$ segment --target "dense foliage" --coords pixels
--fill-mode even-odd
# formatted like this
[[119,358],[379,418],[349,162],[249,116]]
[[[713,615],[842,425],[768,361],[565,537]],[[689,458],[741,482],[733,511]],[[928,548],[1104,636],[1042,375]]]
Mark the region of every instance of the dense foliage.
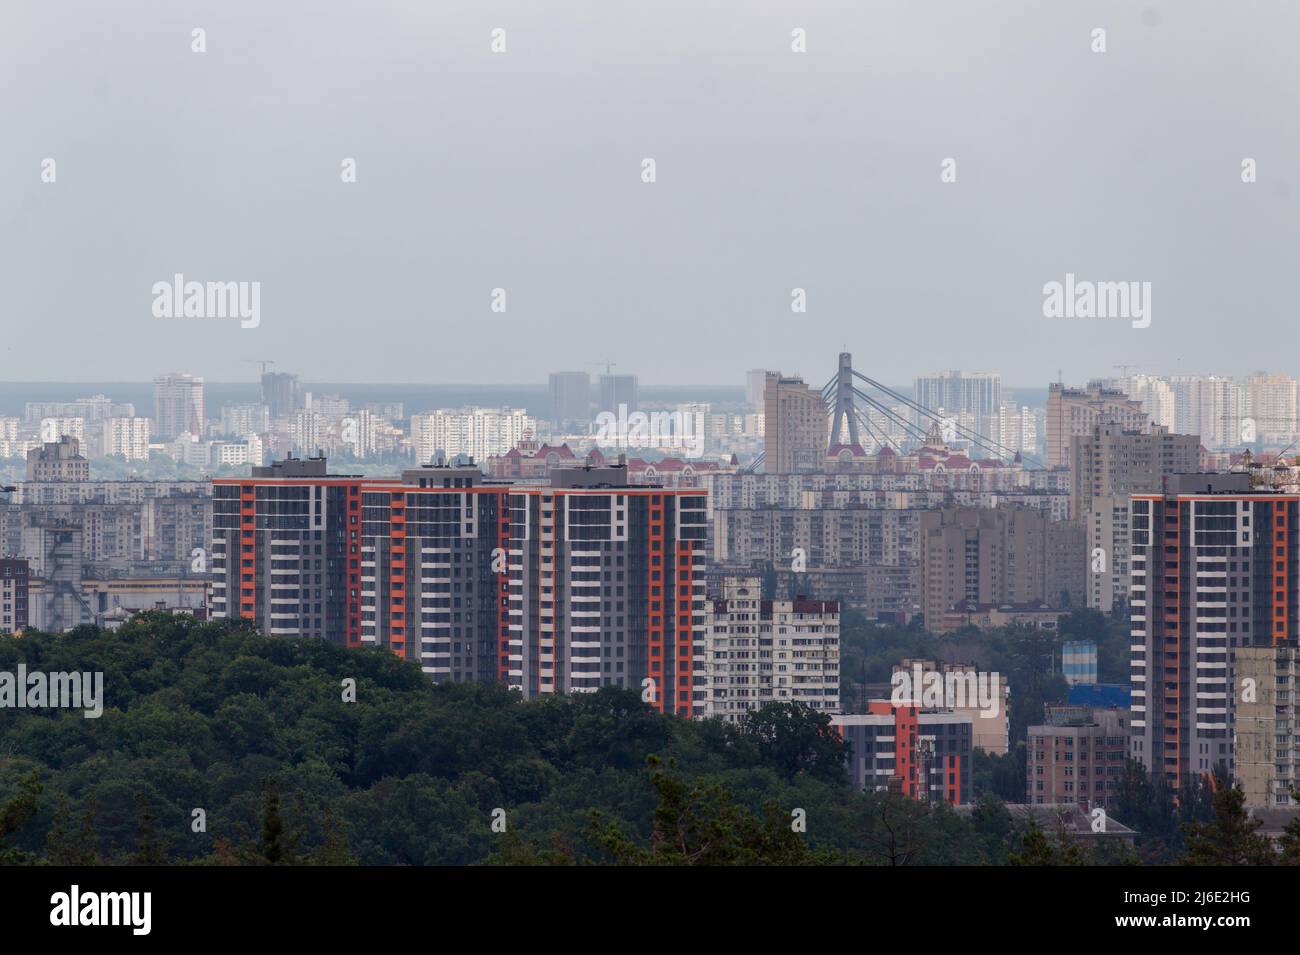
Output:
[[[61,635],[34,633],[0,639],[0,670],[102,671],[105,694],[103,717],[87,720],[80,710],[0,709],[0,863],[405,864],[999,864],[1043,858],[1041,839],[1016,827],[999,800],[987,794],[968,816],[881,793],[855,793],[842,766],[847,750],[824,716],[794,705],[772,705],[740,726],[657,715],[633,693],[616,689],[526,702],[500,686],[430,684],[417,665],[378,650],[350,650],[319,640],[263,637],[239,621],[200,623],[181,615],[149,612],[112,633],[86,627]],[[1067,861],[1115,861],[1075,850]],[[344,702],[346,680],[355,680],[356,702]]]

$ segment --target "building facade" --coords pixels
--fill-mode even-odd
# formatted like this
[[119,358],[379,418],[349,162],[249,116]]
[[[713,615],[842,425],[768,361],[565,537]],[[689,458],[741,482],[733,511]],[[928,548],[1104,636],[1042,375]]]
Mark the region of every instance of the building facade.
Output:
[[[1047,451],[1047,467],[1069,467],[1072,440],[1077,436],[1089,433],[1100,421],[1113,421],[1126,431],[1143,431],[1148,429],[1150,420],[1139,401],[1130,398],[1121,391],[1104,387],[1098,383],[1090,383],[1086,389],[1067,388],[1063,384],[1053,383],[1049,386],[1045,420]],[[1200,433],[1195,431],[1179,430],[1183,433]]]
[[1133,496],[1131,522],[1132,756],[1154,774],[1162,774],[1176,788],[1189,778],[1232,765],[1236,649],[1251,646],[1270,646],[1296,639],[1299,607],[1296,578],[1300,575],[1300,496],[1253,488],[1249,474],[1238,473],[1171,477],[1163,494]]
[[12,558],[0,558],[0,634],[20,634],[29,624],[29,568],[27,560]]
[[1068,522],[1052,522],[1043,512],[1020,508],[940,508],[920,515],[921,606],[928,627],[943,627],[946,613],[960,605],[1042,605],[1044,609],[1082,603],[1085,587],[1084,530]]
[[1027,801],[1034,805],[1075,803],[1086,809],[1113,806],[1117,798],[1129,751],[1130,735],[1129,714],[1126,710],[1068,706],[1047,706],[1045,724],[1028,727],[1027,766]]
[[839,606],[836,602],[797,598],[789,600],[763,600],[759,577],[732,577],[724,579],[717,597],[711,598],[702,671],[706,693],[698,716],[717,716],[733,722],[768,703],[801,703],[822,712],[839,713]]
[[895,706],[888,701],[870,701],[868,714],[832,716],[831,723],[849,745],[851,752],[848,769],[853,784],[860,790],[883,790],[924,802],[946,802],[951,805],[967,804],[971,799],[972,725],[970,716],[941,709],[926,709],[913,705]]
[[171,440],[186,432],[199,439],[204,436],[206,425],[204,402],[204,378],[187,374],[171,373],[154,378],[155,410],[154,433],[160,440]]
[[768,372],[763,397],[764,431],[763,467],[768,474],[780,474],[819,470],[824,459],[829,432],[828,412],[819,392],[798,377],[787,377],[775,372]]
[[1234,753],[1234,781],[1244,790],[1246,806],[1263,808],[1294,807],[1296,803],[1291,791],[1300,781],[1297,771],[1300,767],[1300,649],[1293,640],[1267,646],[1242,647],[1236,650]]

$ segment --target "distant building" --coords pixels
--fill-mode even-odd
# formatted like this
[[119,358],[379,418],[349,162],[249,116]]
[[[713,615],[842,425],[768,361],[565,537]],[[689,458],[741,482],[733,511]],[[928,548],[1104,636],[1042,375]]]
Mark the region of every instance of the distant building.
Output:
[[1101,420],[1086,432],[1072,436],[1070,451],[1072,485],[1071,492],[1071,516],[1086,528],[1089,568],[1087,606],[1108,613],[1127,601],[1129,585],[1129,501],[1131,494],[1160,492],[1165,477],[1198,472],[1200,464],[1200,438],[1195,435],[1172,434],[1157,424],[1144,431],[1128,430],[1109,420]]
[[1034,805],[1075,803],[1085,808],[1112,806],[1117,798],[1130,748],[1130,715],[1127,710],[1048,705],[1044,725],[1029,726],[1027,752],[1027,798]]
[[525,439],[536,435],[537,423],[524,409],[506,408],[468,408],[456,410],[442,409],[411,416],[411,438],[418,464],[431,464],[439,451],[450,458],[460,455],[468,455],[479,461],[505,454]]
[[1246,389],[1233,379],[1219,376],[1176,376],[1169,379],[1169,384],[1174,396],[1175,418],[1175,430],[1181,433],[1200,435],[1204,444],[1211,449],[1237,447],[1251,442],[1243,439],[1241,426],[1248,400]]
[[639,409],[638,378],[634,375],[605,374],[598,377],[598,392],[599,396],[598,411],[619,415],[621,406],[626,406],[629,415]]
[[[965,373],[957,369],[914,378],[913,397],[915,402],[931,411],[952,419],[965,428],[987,437],[997,438],[1001,423],[1002,401],[1000,374],[979,372]],[[914,424],[926,428],[930,419],[921,416],[919,412],[913,412]],[[1018,444],[1011,450],[1022,450]]]
[[1066,608],[1053,607],[1044,602],[1007,603],[1001,604],[967,601],[960,601],[941,614],[935,622],[926,621],[928,627],[935,632],[949,632],[968,627],[984,630],[1013,626],[1028,626],[1047,631],[1057,631],[1061,618],[1069,612]]
[[76,438],[65,436],[56,441],[46,443],[27,452],[26,480],[33,482],[68,482],[89,480],[89,461],[80,454],[80,444]]
[[550,419],[554,427],[562,433],[585,433],[591,422],[591,387],[590,376],[585,372],[553,372],[549,377],[550,407]]
[[1069,388],[1053,382],[1049,387],[1046,414],[1047,466],[1051,468],[1068,467],[1070,463],[1071,444],[1075,437],[1089,433],[1100,421],[1107,420],[1117,422],[1121,429],[1131,431],[1146,431],[1150,420],[1139,401],[1130,398],[1122,392],[1093,383],[1084,389]]
[[755,577],[727,578],[719,595],[711,599],[702,671],[705,699],[698,716],[717,716],[733,722],[770,702],[800,703],[829,714],[839,712],[839,659],[840,615],[838,603],[798,598],[791,600],[763,600],[760,579]]
[[[981,672],[972,664],[944,663],[928,660],[904,659],[893,667],[893,674],[914,674],[919,666],[921,674],[936,673],[944,677],[945,683],[960,686],[965,690],[965,699],[943,700],[942,705],[955,713],[968,715],[972,722],[972,743],[974,747],[996,755],[1004,755],[1008,752],[1009,736],[1010,687],[999,672]],[[982,689],[988,693],[988,699],[982,702],[977,697],[982,683]],[[923,695],[913,697],[913,702],[923,705],[927,702]],[[919,690],[912,679],[914,694]]]
[[266,372],[261,376],[262,396],[262,403],[268,410],[269,418],[274,419],[289,414],[301,407],[302,396],[299,388],[297,375],[283,372]]
[[0,562],[0,633],[16,634],[27,628],[29,621],[29,566],[27,560],[12,558],[2,558]]
[[[1004,803],[1014,826],[1023,829],[1032,824],[1045,834],[1049,840],[1063,839],[1083,847],[1113,844],[1121,844],[1132,847],[1138,833],[1109,815],[1100,806],[1091,811],[1081,808],[1077,800],[1069,800],[1062,803],[1022,804]],[[976,805],[955,806],[955,814],[969,818]]]
[[1101,420],[1085,431],[1071,435],[1069,463],[1072,477],[1071,514],[1080,519],[1090,508],[1094,498],[1119,496],[1125,500],[1134,493],[1151,493],[1161,491],[1163,478],[1171,475],[1196,473],[1199,468],[1200,436],[1188,434],[1172,434],[1159,425],[1143,430],[1129,430],[1112,421]]
[[83,529],[78,524],[46,515],[35,515],[22,530],[22,553],[27,556],[30,568],[28,612],[30,625],[37,629],[53,632],[62,632],[83,624],[93,623],[93,616],[82,592],[84,566]]
[[942,508],[922,513],[920,526],[921,604],[928,628],[947,628],[946,614],[952,610],[969,612],[972,607],[1062,609],[1071,604],[1081,604],[1085,587],[1084,530],[1067,522],[1053,522],[1041,511],[1012,507],[1000,508]]
[[38,424],[45,419],[64,419],[79,418],[89,423],[116,417],[136,417],[135,407],[130,403],[116,403],[103,394],[86,398],[80,398],[70,402],[27,402],[25,406],[25,421],[32,426]]
[[764,424],[763,470],[770,475],[821,470],[829,436],[828,413],[820,393],[800,378],[783,376],[777,372],[769,372],[766,379],[763,404]]
[[[61,584],[37,578],[31,580],[32,628],[44,631],[63,632],[75,625],[90,624],[113,630],[135,614],[147,610],[168,610],[206,619],[207,579],[200,575],[182,577],[151,575],[84,577],[75,582],[75,594]],[[71,608],[51,614],[50,609],[65,605]]]
[[229,404],[222,407],[220,417],[221,434],[226,437],[242,439],[251,434],[262,434],[270,431],[271,417],[268,406],[263,403],[244,403],[242,404]]
[[144,417],[106,418],[102,423],[102,452],[104,456],[120,456],[129,461],[147,461],[149,457],[149,448],[151,436],[151,420]]
[[831,722],[851,748],[848,770],[853,784],[860,790],[885,790],[914,800],[958,805],[970,802],[973,737],[971,716],[940,709],[921,709],[914,705],[894,706],[887,700],[869,702],[869,713],[833,716]]
[[205,436],[206,424],[204,405],[204,378],[186,374],[170,373],[154,378],[155,410],[155,436],[161,440],[169,440],[187,432],[199,438]]

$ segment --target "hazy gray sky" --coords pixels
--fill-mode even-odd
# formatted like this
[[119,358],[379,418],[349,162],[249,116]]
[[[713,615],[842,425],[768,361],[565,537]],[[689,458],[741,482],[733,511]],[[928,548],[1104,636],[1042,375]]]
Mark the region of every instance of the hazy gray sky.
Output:
[[[177,368],[220,380],[251,379],[259,357],[318,381],[527,382],[608,358],[651,383],[739,383],[748,367],[777,367],[822,383],[846,346],[860,369],[891,382],[943,367],[998,371],[1014,386],[1108,374],[1120,362],[1158,373],[1298,371],[1294,284],[1300,243],[1300,2],[1025,0],[870,3],[863,0],[387,2],[7,0],[0,4],[0,295],[2,380],[127,380]],[[1070,272],[1086,280],[1152,282],[1152,322],[1044,319],[1042,286]],[[260,281],[261,324],[153,317],[151,286],[180,272],[197,281]],[[790,313],[792,288],[807,289],[808,314]],[[1241,182],[1242,157],[1258,161],[1258,182]],[[357,183],[340,181],[343,158],[356,158]],[[807,30],[807,53],[791,52],[793,28]],[[506,314],[489,311],[495,287],[507,291]],[[957,160],[957,182],[939,181],[944,158]],[[207,53],[191,52],[193,28],[206,29]],[[641,182],[642,158],[656,160],[657,182]],[[507,53],[490,52],[495,27],[506,30]],[[1093,28],[1106,29],[1106,53],[1091,52]],[[56,160],[57,182],[41,182],[44,158]]]

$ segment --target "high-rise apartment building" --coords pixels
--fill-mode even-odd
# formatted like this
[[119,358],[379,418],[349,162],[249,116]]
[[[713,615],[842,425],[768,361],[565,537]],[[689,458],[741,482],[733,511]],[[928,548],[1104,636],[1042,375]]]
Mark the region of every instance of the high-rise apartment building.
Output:
[[1159,425],[1170,431],[1176,431],[1176,403],[1174,391],[1167,380],[1157,377],[1139,374],[1107,381],[1106,387],[1122,392],[1132,399],[1139,401],[1153,425]]
[[839,646],[840,614],[838,602],[798,598],[787,600],[763,600],[760,577],[729,577],[724,579],[720,595],[712,599],[704,642],[705,648],[702,672],[706,694],[697,716],[719,716],[733,722],[771,702],[799,702],[819,711],[835,714],[839,709]]
[[638,378],[634,375],[605,374],[598,377],[598,412],[607,412],[618,416],[622,406],[626,406],[629,415],[639,409]]
[[1058,383],[1050,383],[1045,417],[1047,452],[1047,467],[1052,468],[1069,466],[1071,444],[1074,437],[1087,434],[1101,421],[1112,421],[1125,431],[1144,431],[1149,429],[1149,419],[1140,402],[1130,398],[1121,391],[1107,388],[1095,382],[1084,389],[1068,388]]
[[1084,530],[1069,522],[1053,521],[1042,511],[1016,507],[982,508],[939,508],[920,514],[921,604],[926,623],[930,628],[943,628],[947,612],[959,605],[1009,605],[1064,606],[1066,593],[1070,603],[1082,602],[1085,587]]
[[1237,382],[1230,378],[1218,376],[1175,376],[1168,380],[1174,396],[1175,416],[1175,429],[1182,433],[1200,435],[1206,448],[1217,449],[1236,447],[1244,443],[1241,424],[1247,404],[1246,390]]
[[1260,372],[1247,379],[1245,386],[1244,426],[1239,437],[1239,443],[1291,444],[1297,437],[1297,381],[1293,376]]
[[1129,499],[1132,494],[1159,492],[1166,476],[1194,473],[1199,470],[1199,436],[1171,434],[1162,426],[1153,425],[1149,431],[1130,431],[1115,422],[1103,419],[1083,434],[1076,434],[1070,442],[1071,491],[1071,514],[1087,528],[1089,561],[1088,607],[1108,612],[1128,598]]
[[1115,421],[1104,420],[1072,436],[1068,461],[1071,471],[1071,514],[1079,519],[1090,509],[1093,499],[1118,496],[1126,501],[1133,494],[1161,491],[1163,478],[1171,475],[1195,473],[1199,468],[1200,437],[1196,435],[1172,434],[1161,426],[1153,426],[1148,430],[1130,430]]
[[502,408],[472,408],[456,410],[440,410],[411,416],[411,438],[418,464],[432,463],[438,452],[450,459],[458,455],[467,455],[478,461],[505,454],[526,438],[536,434],[536,421],[524,409]]
[[155,423],[154,434],[161,440],[171,440],[184,433],[188,433],[200,439],[204,436],[206,422],[204,408],[204,378],[186,374],[171,373],[154,378],[155,410]]
[[252,620],[264,634],[318,636],[351,646],[360,646],[361,581],[360,550],[362,477],[351,475],[329,475],[324,458],[290,459],[254,469],[249,477],[213,480],[212,616]]
[[128,460],[148,460],[151,434],[151,421],[147,418],[139,417],[105,419],[102,423],[102,453],[106,456],[120,456]]
[[42,443],[54,443],[65,437],[70,437],[84,445],[87,436],[86,419],[79,417],[48,417],[40,419],[39,434]]
[[828,413],[820,393],[800,378],[783,376],[777,372],[769,372],[766,378],[763,403],[764,423],[764,470],[771,475],[820,470],[824,461],[829,433]]
[[508,540],[509,484],[485,484],[479,467],[425,466],[404,471],[400,483],[362,487],[360,644],[384,646],[403,657],[419,660],[425,673],[437,681],[504,681],[509,669],[509,639]]
[[[1002,405],[1002,392],[1000,374],[976,372],[969,373],[953,370],[916,377],[913,384],[913,398],[916,403],[932,411],[962,422],[964,426],[982,435],[996,439]],[[923,428],[929,426],[929,420],[914,412],[914,424]]]
[[1176,787],[1186,780],[1232,764],[1236,649],[1249,646],[1270,646],[1297,639],[1300,608],[1297,581],[1300,570],[1300,496],[1270,492],[1252,486],[1249,474],[1186,475],[1169,478],[1163,493],[1134,495],[1131,505],[1130,600],[1133,757]]
[[[549,375],[550,409],[550,420],[557,430],[564,433],[585,433],[591,422],[591,387],[590,376],[585,372],[556,372]],[[617,414],[618,408],[608,409]]]
[[987,435],[995,441],[1007,452],[1016,452],[1035,456],[1039,454],[1039,442],[1037,418],[1032,408],[1005,402],[1000,407],[996,420],[996,428]]
[[28,626],[29,572],[28,562],[24,559],[2,558],[0,562],[0,634],[13,634],[20,633]]
[[550,487],[514,487],[509,500],[509,645],[501,651],[505,679],[528,697],[551,692],[591,691],[608,684],[639,689],[656,710],[694,717],[705,693],[696,676],[703,657],[706,620],[706,581],[707,493],[702,489],[627,485],[625,467],[606,468],[560,468],[552,471]]
[[608,684],[634,688],[659,710],[693,716],[705,698],[697,667],[704,653],[706,491],[627,484],[626,467],[554,468],[549,485],[485,483],[475,467],[429,466],[406,470],[399,481],[328,475],[323,460],[278,462],[246,478],[214,480],[213,616],[251,619],[270,634],[308,634],[355,646],[373,643],[415,661],[435,680],[499,680],[531,698],[548,693],[593,691]]
[[251,434],[264,434],[270,430],[271,416],[268,405],[261,403],[228,404],[222,407],[220,417],[221,434],[229,438],[245,438]]
[[262,404],[268,408],[270,419],[275,419],[297,410],[301,405],[301,393],[296,375],[284,372],[266,372],[261,375],[262,397]]

